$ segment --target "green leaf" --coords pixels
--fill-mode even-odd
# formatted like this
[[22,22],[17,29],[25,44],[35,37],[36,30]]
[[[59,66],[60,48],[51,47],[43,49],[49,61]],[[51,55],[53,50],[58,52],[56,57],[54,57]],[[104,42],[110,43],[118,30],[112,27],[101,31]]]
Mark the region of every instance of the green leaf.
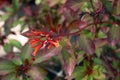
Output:
[[111,2],[107,0],[101,0],[103,4],[107,10],[105,11],[110,12],[114,11],[112,9],[112,2]]
[[41,0],[35,0],[35,4],[38,5],[41,3]]
[[14,64],[18,65],[22,65],[22,61],[19,57],[15,57],[12,61]]
[[4,46],[4,49],[6,52],[7,53],[11,52],[12,48],[11,44],[6,43]]
[[23,62],[27,59],[30,59],[31,57],[31,56],[33,49],[29,47],[31,46],[27,43],[28,44],[24,44],[26,45],[22,47],[21,58]]
[[87,54],[92,55],[95,53],[95,45],[92,40],[89,39],[85,36],[87,35],[82,35],[84,34],[80,35],[80,39],[79,42],[80,48],[86,52]]
[[77,66],[74,71],[72,76],[76,79],[74,80],[79,80],[85,77],[85,74],[86,68],[81,66]]
[[116,60],[115,61],[114,60],[112,64],[113,68],[118,69],[119,68],[120,62]]
[[1,20],[5,21],[6,20],[10,17],[10,14],[5,14],[1,16]]
[[111,45],[114,46],[120,41],[120,26],[116,25],[113,25],[111,29],[110,27],[110,31],[108,33],[108,39]]
[[15,69],[16,65],[11,61],[6,60],[2,60],[1,62],[0,60],[0,74],[7,74],[12,72],[16,70]]
[[120,59],[120,52],[118,52],[114,55],[116,55],[116,57]]
[[94,80],[92,76],[88,76],[88,79],[86,80]]
[[84,60],[84,56],[85,55],[81,54],[77,62],[77,64],[78,64]]
[[19,0],[12,0],[12,2],[14,10],[17,10],[19,7]]
[[22,32],[26,27],[26,26],[25,22],[21,22],[21,28],[20,32]]
[[14,20],[13,25],[12,23],[13,27],[16,27],[19,23],[20,25],[20,21],[18,20]]
[[100,38],[104,38],[106,35],[101,31],[98,32],[98,37]]
[[11,61],[5,60],[1,61],[0,62],[0,70],[4,70],[11,69],[15,68],[15,64]]
[[120,76],[118,75],[115,80],[120,80]]
[[94,58],[93,60],[95,64],[102,64],[102,63],[101,59],[97,58]]
[[8,12],[13,12],[14,11],[13,8],[9,7],[7,7],[4,9]]
[[100,57],[102,52],[102,48],[97,48],[95,54],[96,52],[96,56],[99,57]]
[[4,77],[3,76],[3,80],[19,80],[19,78],[17,78],[15,73],[12,73],[8,75]]
[[68,60],[69,56],[69,54],[67,53],[73,54],[72,46],[69,39],[65,38],[63,38],[60,42],[61,46],[63,47],[61,53],[64,59],[64,60]]
[[19,49],[23,48],[22,47],[21,43],[18,41],[14,39],[11,39],[10,42],[11,45]]
[[46,76],[45,75],[44,80],[51,80]]

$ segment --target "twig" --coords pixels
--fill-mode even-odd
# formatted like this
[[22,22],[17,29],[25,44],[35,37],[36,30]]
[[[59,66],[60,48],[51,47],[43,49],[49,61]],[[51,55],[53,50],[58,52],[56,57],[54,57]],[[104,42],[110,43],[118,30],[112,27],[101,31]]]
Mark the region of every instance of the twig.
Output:
[[61,34],[57,36],[65,36],[76,35],[77,34],[87,27],[92,26],[90,25],[101,24],[105,24],[103,23],[112,24],[116,24],[120,25],[120,23],[118,22],[113,22],[105,21],[101,21],[103,22],[99,22],[91,23],[87,25],[83,28],[75,32],[66,34]]

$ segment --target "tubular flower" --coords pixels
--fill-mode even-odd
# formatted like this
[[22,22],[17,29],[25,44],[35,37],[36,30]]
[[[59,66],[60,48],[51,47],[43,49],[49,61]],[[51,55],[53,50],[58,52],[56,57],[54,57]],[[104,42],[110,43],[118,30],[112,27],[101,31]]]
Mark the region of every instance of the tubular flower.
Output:
[[25,36],[29,38],[29,44],[31,44],[31,47],[35,49],[34,50],[32,54],[34,56],[36,56],[37,52],[43,47],[47,47],[49,50],[52,46],[57,47],[59,46],[59,38],[54,37],[52,32],[48,33],[49,32],[43,32],[35,30],[31,30],[29,31],[28,31],[22,34]]

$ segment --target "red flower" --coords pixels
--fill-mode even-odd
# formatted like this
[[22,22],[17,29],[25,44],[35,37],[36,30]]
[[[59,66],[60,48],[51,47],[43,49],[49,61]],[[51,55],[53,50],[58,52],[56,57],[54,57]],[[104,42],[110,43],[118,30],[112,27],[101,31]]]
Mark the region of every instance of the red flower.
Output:
[[32,48],[35,48],[33,53],[31,54],[34,56],[36,56],[37,52],[43,47],[47,46],[47,47],[49,50],[52,46],[57,47],[59,46],[59,41],[58,43],[59,40],[60,39],[53,36],[53,32],[51,31],[50,33],[46,32],[43,32],[35,30],[31,30],[29,31],[28,31],[24,33],[23,34],[23,35],[28,37],[29,39],[29,43],[30,43]]

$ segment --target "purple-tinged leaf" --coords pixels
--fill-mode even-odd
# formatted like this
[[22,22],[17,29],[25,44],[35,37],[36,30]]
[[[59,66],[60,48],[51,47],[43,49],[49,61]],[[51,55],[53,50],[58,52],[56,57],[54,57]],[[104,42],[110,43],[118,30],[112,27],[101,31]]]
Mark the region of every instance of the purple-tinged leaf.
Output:
[[44,58],[49,59],[52,57],[56,56],[57,54],[61,53],[62,47],[63,46],[60,46],[56,48],[52,51],[47,54],[44,55]]
[[68,76],[71,76],[72,72],[73,73],[75,66],[77,62],[75,56],[72,54],[68,59],[67,63],[65,65],[65,67],[64,67],[67,72],[66,72]]
[[23,9],[22,7],[22,11],[28,16],[32,16],[32,11],[30,7],[24,7]]
[[69,39],[64,39],[62,44],[61,44],[63,48],[64,46],[64,48],[68,54],[68,55],[72,55],[73,54],[73,50],[72,45]]
[[120,41],[120,27],[116,25],[113,25],[109,32],[108,33],[108,40],[111,45],[114,46]]
[[28,73],[32,78],[34,80],[44,80],[44,78],[42,74],[40,72],[36,67],[32,67],[28,72]]
[[93,33],[96,34],[96,27],[94,26],[89,30]]
[[11,52],[10,53],[4,56],[4,58],[6,58],[8,60],[12,60],[15,56],[15,54]]
[[102,28],[101,26],[101,30],[103,33],[107,33],[109,30],[109,28],[105,26],[103,26]]
[[112,7],[114,8],[112,9],[115,9],[117,5],[118,2],[119,4],[119,0],[114,0],[113,3]]
[[51,52],[43,54],[43,55],[35,59],[37,60],[34,61],[34,65],[35,64],[42,62],[46,60],[48,60],[53,57],[59,54],[60,52],[61,54],[62,46],[60,46],[56,48],[51,51]]
[[80,39],[79,44],[81,49],[85,51],[87,54],[92,55],[95,53],[95,46],[94,42],[90,39],[87,38],[86,35],[82,35],[84,34],[80,35]]
[[106,13],[103,17],[103,21],[105,21],[109,20],[109,15],[107,14]]
[[107,44],[108,44],[108,39],[106,38],[100,38],[102,39],[98,39],[94,41],[95,43],[95,47],[98,48],[103,46]]
[[68,9],[63,7],[61,10],[61,12],[64,16],[67,21],[69,22],[73,21],[73,16],[71,15],[71,11]]
[[78,23],[78,28],[81,30],[85,28],[87,24],[87,23],[81,20],[79,20]]
[[81,4],[79,3],[86,0],[67,0],[64,5],[64,7],[67,7],[68,8],[73,6]]

